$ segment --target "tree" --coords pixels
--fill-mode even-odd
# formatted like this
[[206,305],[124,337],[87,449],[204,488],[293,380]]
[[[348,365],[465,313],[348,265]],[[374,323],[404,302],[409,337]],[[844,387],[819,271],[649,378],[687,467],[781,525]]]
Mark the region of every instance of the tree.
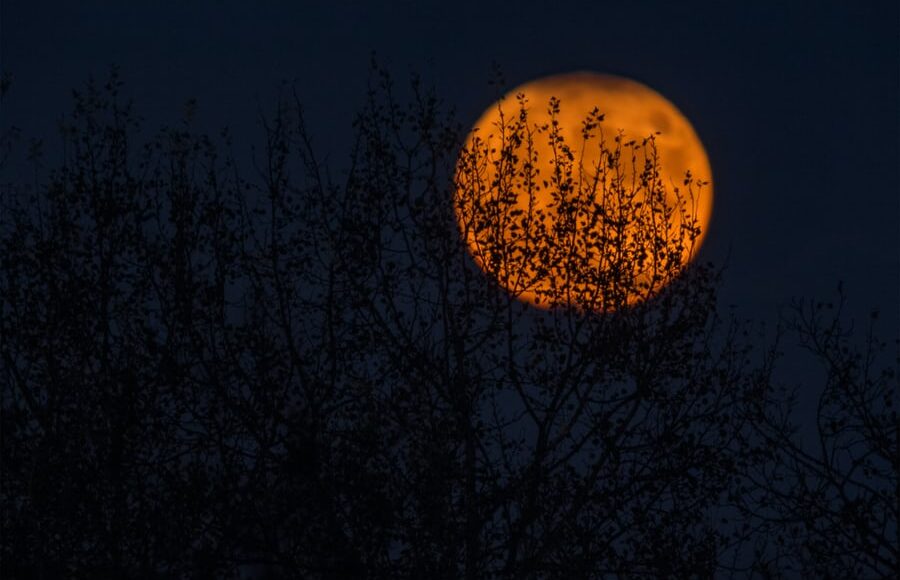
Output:
[[[458,183],[478,183],[479,150],[456,165],[459,135],[434,124],[436,98],[416,92],[410,109],[401,109],[391,98],[393,87],[385,83],[359,122],[362,135],[349,194],[359,212],[351,230],[371,233],[361,246],[376,252],[361,256],[355,246],[344,267],[363,330],[379,329],[366,352],[366,380],[387,424],[373,427],[384,434],[374,440],[389,442],[378,476],[392,481],[408,535],[384,539],[400,550],[400,565],[417,575],[482,576],[556,576],[632,572],[652,575],[715,566],[716,532],[703,519],[725,489],[739,449],[740,411],[754,386],[739,373],[745,352],[733,339],[714,345],[721,322],[713,316],[715,272],[700,265],[676,277],[676,262],[669,262],[667,291],[654,300],[626,307],[640,279],[623,265],[634,263],[639,244],[622,236],[604,250],[620,255],[619,275],[603,281],[604,294],[580,298],[587,301],[614,300],[619,310],[599,316],[568,307],[541,312],[525,307],[474,266],[453,217],[452,195],[470,196],[474,226],[487,210],[497,215],[488,227],[514,219],[515,205],[490,183],[484,196],[474,195]],[[577,253],[596,241],[564,246],[559,239],[573,233],[574,219],[564,228],[523,227],[524,235],[553,255],[507,252],[502,234],[489,238],[496,276],[538,263],[535,271],[567,263],[575,279],[596,275],[587,260],[576,266]],[[508,130],[508,147],[497,160],[512,183],[521,175],[528,145],[527,111],[522,108]],[[618,219],[638,221],[654,214],[634,212],[634,204],[644,195],[618,180]],[[559,213],[580,217],[590,212],[587,191],[570,196]],[[622,143],[603,160],[629,158]],[[561,161],[563,176],[579,172],[565,156]],[[545,299],[552,304],[563,303],[565,287]],[[340,503],[355,505],[350,495]]]
[[[65,160],[31,190],[21,182],[5,191],[2,229],[3,491],[3,560],[20,576],[515,578],[714,575],[746,537],[719,523],[722,510],[736,509],[743,523],[761,515],[751,500],[771,491],[754,475],[789,465],[788,426],[775,420],[786,404],[772,390],[741,325],[716,310],[719,271],[709,264],[683,264],[684,247],[699,233],[683,206],[668,206],[661,195],[652,137],[640,142],[599,141],[609,171],[590,190],[576,186],[585,172],[556,131],[531,125],[523,102],[513,111],[498,158],[475,145],[459,154],[465,133],[433,93],[414,80],[404,105],[388,75],[376,67],[348,166],[339,182],[317,158],[296,97],[285,91],[273,115],[262,119],[265,146],[249,165],[231,158],[227,133],[218,140],[193,132],[189,119],[141,143],[139,126],[115,76],[102,88],[90,83],[64,127]],[[558,202],[542,217],[517,215],[512,196],[530,181],[535,139],[552,139],[560,152],[550,186]],[[543,296],[549,309],[527,307],[496,282],[498,276],[565,276],[572,277]],[[473,258],[466,244],[465,227],[478,228],[483,254]],[[485,162],[496,162],[501,179],[476,188]],[[492,227],[517,224],[521,235],[514,244]],[[623,163],[636,163],[634,183],[616,177]],[[635,228],[637,236],[614,235],[601,224]],[[896,528],[896,511],[885,510],[885,526]],[[595,205],[599,191],[615,201]],[[465,208],[461,225],[453,207]]]
[[754,429],[774,452],[772,459],[745,474],[744,493],[736,496],[746,527],[756,529],[756,569],[771,571],[793,570],[805,576],[845,578],[891,577],[898,568],[898,433],[896,407],[896,370],[883,360],[887,344],[874,333],[878,312],[873,310],[862,345],[855,342],[852,328],[845,319],[846,296],[840,287],[836,302],[793,301],[784,321],[784,329],[821,363],[825,378],[816,409],[812,442],[804,444],[804,433],[790,418],[796,394],[771,393],[753,421]]

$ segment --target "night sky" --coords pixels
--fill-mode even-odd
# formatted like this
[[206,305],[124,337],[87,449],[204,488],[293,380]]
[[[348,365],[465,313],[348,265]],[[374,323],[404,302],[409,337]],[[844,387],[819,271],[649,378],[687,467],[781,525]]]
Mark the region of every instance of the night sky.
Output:
[[[94,331],[94,291],[114,289],[109,269],[71,276],[64,258],[103,249],[105,238],[82,237],[81,247],[67,243],[67,227],[45,248],[14,229],[0,229],[6,253],[2,273],[13,272],[19,278],[4,284],[0,330],[13,328],[11,350],[4,346],[4,411],[14,419],[3,426],[4,483],[12,516],[4,515],[0,553],[55,578],[65,564],[86,577],[127,577],[126,573],[94,573],[92,570],[195,571],[195,577],[216,577],[202,569],[268,570],[265,557],[289,578],[294,556],[324,577],[362,577],[357,574],[324,572],[360,569],[378,558],[362,555],[371,541],[383,541],[383,559],[408,563],[428,562],[447,545],[466,557],[456,564],[472,575],[480,565],[501,566],[501,558],[477,544],[488,531],[502,529],[477,526],[481,502],[512,522],[499,541],[508,550],[507,572],[543,565],[543,551],[570,550],[568,536],[554,534],[570,525],[580,530],[579,516],[562,526],[544,526],[559,499],[543,490],[557,488],[571,514],[597,516],[595,528],[624,521],[622,543],[634,544],[634,561],[668,566],[683,546],[693,559],[729,553],[703,539],[703,545],[677,527],[652,529],[646,516],[669,499],[653,490],[678,487],[688,498],[710,496],[692,474],[696,463],[723,494],[696,510],[673,492],[672,511],[687,522],[721,527],[703,538],[737,538],[739,523],[773,520],[738,542],[732,566],[750,558],[826,567],[857,551],[840,547],[860,538],[876,538],[861,548],[874,571],[896,567],[896,375],[852,375],[859,369],[848,349],[837,355],[837,363],[803,351],[801,333],[790,334],[770,378],[766,357],[780,319],[793,299],[833,301],[841,282],[848,300],[846,316],[855,318],[856,346],[864,342],[869,311],[878,308],[878,338],[888,343],[879,365],[895,369],[900,351],[900,3],[897,0],[0,0],[0,78],[11,81],[0,106],[0,199],[47,183],[50,172],[65,160],[59,128],[73,109],[73,92],[117,69],[149,140],[166,126],[179,126],[189,102],[196,103],[192,132],[217,136],[227,127],[233,141],[229,153],[253,180],[252,162],[265,156],[266,133],[260,120],[293,88],[302,105],[318,158],[338,183],[347,175],[356,115],[365,106],[373,59],[405,85],[412,74],[421,75],[465,128],[472,125],[501,92],[548,75],[578,71],[617,74],[643,83],[673,102],[695,126],[713,169],[713,215],[698,258],[726,268],[719,296],[720,311],[751,322],[747,351],[727,350],[733,346],[725,327],[712,326],[710,342],[722,337],[722,350],[693,335],[695,322],[709,323],[675,300],[683,319],[664,320],[653,312],[629,324],[597,325],[602,342],[572,333],[568,360],[540,319],[522,335],[534,341],[515,353],[512,330],[506,343],[492,328],[496,320],[460,326],[465,338],[479,335],[498,342],[456,340],[453,320],[433,309],[434,325],[406,342],[390,340],[392,330],[365,333],[349,300],[371,294],[367,282],[333,293],[334,273],[307,256],[279,262],[281,238],[248,245],[234,290],[256,301],[241,312],[240,326],[226,322],[226,277],[221,282],[221,312],[201,294],[205,271],[194,286],[189,272],[193,249],[182,234],[194,218],[177,186],[166,190],[174,199],[156,206],[160,245],[135,234],[137,252],[150,265],[135,278],[160,305],[138,311],[140,303],[115,290],[123,320],[130,323],[114,329],[104,296]],[[334,211],[318,196],[319,214],[305,204],[292,223],[338,214],[342,230],[327,257],[340,267],[357,248],[372,249],[370,233],[378,222]],[[287,286],[306,289],[314,278],[328,279],[317,311],[298,298],[293,312],[268,325],[265,316],[282,300],[281,263],[301,271]],[[554,393],[533,423],[524,410],[507,409],[519,418],[498,426],[482,439],[500,443],[486,452],[473,445],[483,429],[481,415],[516,400],[534,416],[528,401]],[[240,222],[236,217],[207,237],[241,249],[251,234],[227,230]],[[509,453],[516,457],[491,487],[476,460],[498,464]],[[35,176],[25,161],[30,142],[41,139],[45,174]],[[568,385],[593,380],[594,372],[611,387],[600,404],[593,401],[593,384],[582,391]],[[374,252],[355,255],[342,279],[356,281]],[[58,300],[41,268],[80,292]],[[770,498],[787,497],[786,504],[806,530],[797,541],[797,527]],[[7,137],[22,132],[12,163],[2,163]],[[334,515],[345,507],[359,536],[348,536]],[[292,240],[291,248],[317,248],[308,228]],[[423,500],[406,528],[401,522],[409,497]],[[684,295],[706,315],[702,284]],[[253,272],[271,250],[273,276]],[[522,430],[520,446],[503,444],[506,431]],[[845,429],[844,415],[875,410]],[[533,528],[548,540],[527,552]],[[581,479],[581,465],[611,466]],[[209,530],[222,523],[221,541],[204,539]],[[743,502],[760,512],[732,518]],[[500,69],[507,85],[502,90],[489,84]],[[423,346],[442,326],[448,339]],[[322,338],[303,333],[322,319]],[[272,432],[268,443],[252,443],[258,431]],[[628,562],[632,551],[600,562]],[[792,412],[790,429],[781,424],[781,411]],[[574,429],[556,432],[568,413]],[[643,458],[656,458],[643,481]],[[73,376],[56,374],[58,357]],[[367,194],[380,175],[361,181]],[[618,533],[607,541],[610,553],[617,551]],[[558,389],[550,371],[564,368]],[[166,321],[165,340],[156,337],[159,323]],[[584,548],[584,566],[593,565],[590,548]],[[656,372],[672,384],[653,385]],[[125,355],[107,363],[120,344]],[[798,403],[781,393],[796,388]],[[46,404],[27,395],[46,392]],[[376,279],[387,288],[392,272]],[[740,477],[761,479],[747,488]],[[332,295],[348,300],[332,308]],[[135,330],[148,319],[145,337]],[[214,322],[206,339],[205,317]],[[584,535],[585,546],[593,546],[593,536]],[[411,298],[424,304],[428,293]]]
[[715,182],[715,208],[702,256],[728,267],[721,299],[756,320],[775,322],[779,306],[794,297],[829,298],[842,279],[856,315],[878,306],[885,314],[882,329],[889,338],[897,335],[898,321],[898,216],[898,10],[896,1],[836,2],[533,2],[276,2],[200,1],[186,2],[2,2],[2,68],[14,78],[2,112],[2,125],[17,125],[28,137],[43,137],[48,161],[54,160],[55,126],[71,105],[70,93],[92,75],[102,78],[116,64],[150,131],[177,120],[187,99],[198,99],[198,123],[212,131],[227,125],[233,131],[237,156],[262,142],[257,113],[272,106],[280,82],[292,82],[303,100],[316,143],[336,173],[347,160],[353,115],[363,104],[371,53],[401,81],[411,72],[421,73],[466,123],[472,123],[493,98],[487,83],[494,63],[500,66],[510,87],[549,74],[580,70],[620,74],[644,82],[673,101],[693,123],[710,156]]

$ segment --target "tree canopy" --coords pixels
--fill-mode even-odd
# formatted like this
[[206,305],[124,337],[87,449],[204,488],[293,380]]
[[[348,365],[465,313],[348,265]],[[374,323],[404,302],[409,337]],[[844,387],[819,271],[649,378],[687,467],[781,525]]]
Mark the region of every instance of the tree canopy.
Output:
[[[598,140],[604,165],[582,168],[554,127],[532,127],[524,103],[512,104],[503,148],[497,155],[466,144],[466,133],[433,92],[414,79],[405,91],[376,67],[346,167],[333,169],[318,159],[297,98],[287,91],[261,123],[265,140],[251,161],[234,158],[228,135],[199,135],[186,119],[147,138],[116,77],[76,93],[73,110],[61,127],[65,146],[61,161],[35,180],[18,176],[3,185],[0,278],[3,385],[2,427],[3,569],[13,577],[535,578],[666,577],[805,573],[851,577],[883,576],[897,567],[897,438],[895,376],[874,330],[861,345],[846,331],[839,309],[799,302],[782,329],[821,359],[825,373],[814,445],[798,440],[790,390],[773,379],[780,343],[763,346],[753,328],[717,305],[720,268],[683,258],[697,232],[685,207],[671,207],[660,197],[652,135],[642,141]],[[534,139],[549,139],[559,147],[558,172],[546,181],[556,201],[550,216],[517,214],[516,196],[528,194]],[[538,292],[549,308],[536,308],[515,296],[542,277],[557,281]],[[635,162],[640,179],[626,182],[615,171]],[[484,163],[494,163],[496,178],[484,181]],[[470,227],[482,253],[470,253]],[[630,222],[635,235],[616,235]],[[600,110],[585,127],[601,125]]]

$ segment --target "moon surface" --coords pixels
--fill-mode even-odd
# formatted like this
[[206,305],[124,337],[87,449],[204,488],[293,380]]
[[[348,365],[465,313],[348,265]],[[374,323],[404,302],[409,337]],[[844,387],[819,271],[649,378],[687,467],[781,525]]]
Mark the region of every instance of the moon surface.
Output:
[[[476,264],[514,297],[541,308],[563,305],[607,311],[634,304],[656,294],[696,253],[705,235],[712,211],[712,173],[705,149],[689,121],[671,102],[647,86],[628,78],[585,72],[545,77],[516,87],[486,110],[476,122],[457,161],[455,207],[458,226]],[[597,212],[592,220],[584,210],[571,229],[573,242],[564,253],[559,252],[562,238],[554,233],[563,219],[564,198],[591,195]],[[586,139],[582,129],[592,110],[603,115]],[[541,236],[522,233],[543,223]],[[671,252],[651,245],[662,238]],[[663,214],[671,216],[660,231],[659,220]],[[563,142],[571,151],[567,162]],[[646,234],[647,223],[657,234]],[[554,125],[561,140],[552,137]],[[579,251],[584,259],[575,267]],[[649,161],[656,171],[646,172]],[[623,259],[627,276],[621,277]]]

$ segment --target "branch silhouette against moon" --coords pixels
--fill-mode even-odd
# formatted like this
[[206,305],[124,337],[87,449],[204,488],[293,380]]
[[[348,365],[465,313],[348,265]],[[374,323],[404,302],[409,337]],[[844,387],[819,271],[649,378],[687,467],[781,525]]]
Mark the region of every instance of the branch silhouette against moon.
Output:
[[688,120],[672,103],[645,85],[625,78],[582,72],[547,77],[516,87],[482,114],[470,133],[457,163],[455,209],[460,230],[477,265],[516,298],[540,307],[571,306],[586,310],[609,311],[632,305],[658,293],[694,256],[702,242],[712,211],[712,175],[706,152]]

